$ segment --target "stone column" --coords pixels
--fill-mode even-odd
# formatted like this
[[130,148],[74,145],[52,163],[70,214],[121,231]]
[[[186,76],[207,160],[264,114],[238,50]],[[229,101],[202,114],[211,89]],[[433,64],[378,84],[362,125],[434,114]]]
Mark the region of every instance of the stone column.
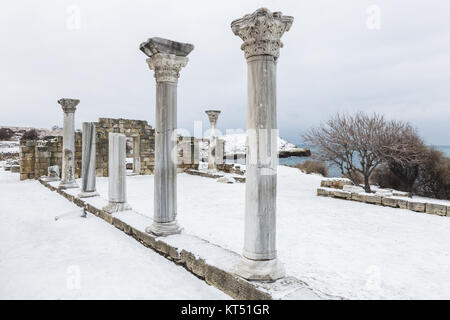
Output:
[[108,183],[109,181],[109,204],[103,208],[106,212],[111,213],[127,210],[131,210],[131,207],[127,204],[126,197],[126,136],[123,134],[109,132],[109,159],[108,157],[109,164],[108,168],[109,174]]
[[74,114],[76,110],[76,106],[79,104],[80,100],[76,99],[69,99],[64,98],[57,101],[61,106],[64,112],[63,127],[63,146],[62,169],[62,176],[61,181],[58,188],[62,189],[77,188],[78,186],[76,183],[74,176],[75,154],[75,133]]
[[208,151],[208,170],[215,171],[217,171],[216,166],[215,156],[216,152],[216,140],[215,129],[218,117],[221,111],[217,110],[208,110],[204,112],[208,115],[210,123],[210,141]]
[[134,136],[133,137],[133,174],[135,174],[139,175],[140,173],[141,164],[140,161],[140,136],[138,135]]
[[177,119],[177,84],[180,70],[188,63],[187,55],[193,50],[193,45],[155,37],[141,44],[140,48],[148,57],[147,62],[150,69],[154,71],[154,76],[156,80],[156,105],[155,128],[155,166],[154,189],[154,211],[153,224],[147,228],[146,232],[161,236],[179,233],[181,229],[176,222],[177,210],[177,139],[176,135]]
[[82,182],[81,191],[79,195],[80,198],[91,197],[99,195],[96,191],[96,133],[95,124],[92,122],[83,122],[82,131]]
[[279,54],[279,50],[283,45],[280,39],[283,34],[291,28],[293,17],[283,15],[279,12],[272,12],[262,7],[254,12],[232,22],[231,26],[233,33],[241,38],[244,42],[240,47],[245,53],[248,69],[247,142],[245,232],[243,257],[234,270],[236,274],[249,280],[258,280],[273,281],[284,276],[284,267],[278,262],[276,254],[276,195],[277,173],[277,140],[278,132],[277,128],[276,97],[276,64]]

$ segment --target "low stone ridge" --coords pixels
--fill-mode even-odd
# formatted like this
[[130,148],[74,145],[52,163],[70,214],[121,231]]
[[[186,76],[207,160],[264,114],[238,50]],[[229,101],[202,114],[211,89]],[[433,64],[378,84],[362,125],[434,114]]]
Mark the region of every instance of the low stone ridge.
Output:
[[378,205],[386,206],[396,208],[406,209],[417,212],[432,214],[443,216],[450,216],[450,206],[443,204],[414,200],[409,198],[407,199],[402,199],[398,197],[409,197],[410,193],[392,190],[377,189],[377,193],[365,193],[361,187],[352,185],[350,180],[342,178],[329,178],[321,181],[321,186],[317,190],[317,195],[361,202]]
[[279,151],[279,158],[285,158],[293,156],[303,157],[307,157],[311,156],[311,152],[310,149],[296,148],[292,150],[287,150]]
[[341,299],[340,297],[330,296],[314,291],[305,283],[293,277],[286,277],[271,283],[255,281],[248,281],[235,275],[229,271],[240,260],[240,255],[234,252],[213,244],[203,239],[185,233],[164,237],[157,237],[145,232],[145,228],[149,223],[149,218],[131,211],[126,211],[110,214],[101,209],[102,204],[108,203],[105,199],[86,198],[80,199],[76,195],[79,190],[75,189],[63,190],[53,186],[54,182],[47,182],[40,179],[40,183],[49,189],[60,194],[73,203],[107,222],[132,237],[143,245],[154,250],[170,260],[180,265],[204,281],[229,295],[234,299],[251,300],[292,299]]
[[[185,171],[187,174],[210,178],[217,179],[221,178],[225,176],[223,173],[219,172],[212,172],[197,170],[187,170]],[[234,175],[229,178],[232,178],[237,182],[245,183],[245,177],[243,176]]]

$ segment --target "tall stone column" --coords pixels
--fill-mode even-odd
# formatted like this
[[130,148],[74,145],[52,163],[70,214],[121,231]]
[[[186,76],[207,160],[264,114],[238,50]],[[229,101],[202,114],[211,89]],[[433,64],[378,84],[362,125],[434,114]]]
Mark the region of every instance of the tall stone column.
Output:
[[123,134],[109,132],[109,152],[108,165],[109,179],[108,177],[109,187],[108,191],[109,199],[109,204],[103,208],[106,212],[111,213],[127,210],[131,210],[131,207],[127,204],[126,197],[126,136]]
[[61,181],[58,188],[62,189],[77,188],[78,186],[76,183],[74,176],[75,154],[75,131],[74,114],[76,110],[76,106],[79,104],[80,100],[76,99],[68,99],[64,98],[57,101],[61,106],[64,112],[63,125],[63,146],[62,169],[62,176]]
[[214,171],[218,170],[216,168],[215,153],[216,155],[216,140],[215,129],[218,117],[221,111],[217,110],[208,110],[204,112],[208,115],[208,116],[210,123],[210,140],[208,152],[208,170]]
[[147,228],[146,232],[161,236],[179,233],[181,229],[176,222],[177,210],[177,138],[176,134],[177,120],[177,84],[180,70],[187,65],[188,60],[187,56],[193,49],[193,45],[155,37],[141,44],[140,48],[148,57],[147,62],[150,69],[154,71],[154,76],[156,80],[156,105],[155,128],[155,166],[154,189],[154,211],[153,224]]
[[83,122],[82,129],[82,182],[81,191],[79,195],[80,198],[91,197],[99,195],[96,191],[96,133],[95,124],[92,122]]
[[277,143],[278,132],[277,127],[276,96],[276,64],[279,54],[279,50],[283,45],[280,39],[283,34],[290,29],[293,22],[293,17],[283,15],[279,12],[272,12],[262,7],[254,12],[232,22],[231,26],[233,33],[241,38],[244,42],[240,48],[245,52],[248,68],[247,144],[245,231],[243,258],[233,271],[240,276],[249,280],[258,280],[273,281],[284,276],[284,267],[278,262],[276,252],[276,197],[278,152]]

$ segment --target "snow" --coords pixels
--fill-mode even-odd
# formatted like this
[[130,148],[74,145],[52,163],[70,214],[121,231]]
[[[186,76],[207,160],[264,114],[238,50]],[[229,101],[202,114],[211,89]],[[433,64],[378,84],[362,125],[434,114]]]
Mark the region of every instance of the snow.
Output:
[[[446,217],[344,200],[316,196],[316,190],[323,177],[304,174],[298,169],[280,166],[278,178],[277,225],[277,247],[280,260],[284,263],[288,274],[306,282],[312,289],[323,294],[351,299],[450,299],[450,258],[450,219]],[[178,174],[178,220],[186,233],[194,235],[238,253],[242,253],[244,230],[245,184],[222,184],[213,179],[185,174]],[[153,211],[153,176],[127,176],[128,200],[134,210],[151,218]],[[107,193],[107,178],[99,178],[97,183],[99,191],[106,200]]]
[[0,141],[0,153],[19,153],[19,142],[17,141]]
[[[298,169],[279,166],[277,200],[277,246],[279,258],[285,265],[287,274],[307,283],[314,291],[323,295],[351,299],[450,299],[450,218],[358,202],[316,196],[316,190],[320,186],[321,176],[304,174]],[[179,268],[160,261],[146,248],[143,253],[135,241],[91,215],[85,220],[69,217],[49,224],[53,217],[63,211],[76,210],[75,206],[62,197],[48,191],[34,181],[4,183],[2,179],[10,173],[3,173],[0,177],[3,222],[0,226],[0,274],[3,283],[11,279],[23,285],[27,272],[38,273],[35,287],[22,291],[35,296],[44,295],[33,291],[48,282],[44,287],[51,287],[46,294],[63,298],[74,297],[74,293],[67,293],[64,286],[58,292],[55,288],[60,281],[65,281],[67,264],[80,264],[88,279],[98,281],[103,297],[173,297],[173,284],[149,292],[145,291],[154,282],[161,284],[151,274],[166,275],[166,270]],[[178,174],[178,220],[185,233],[219,246],[236,253],[242,253],[244,231],[245,183],[228,184],[218,183],[214,179],[184,174]],[[127,176],[128,203],[141,215],[127,216],[142,228],[146,227],[153,214],[153,176]],[[182,270],[170,273],[184,288],[177,298],[206,296],[214,299],[219,293],[192,280],[188,281],[191,288],[181,279],[191,279]],[[101,196],[88,201],[101,206],[106,202],[108,190],[108,178],[97,178],[97,186]],[[203,244],[197,248],[196,239],[186,240],[183,234],[169,241],[184,243],[203,257]],[[221,256],[217,246],[217,252],[210,251],[211,259],[229,268],[232,257]],[[111,273],[116,285],[125,289],[114,292],[107,290],[112,280],[100,271],[105,268]],[[7,292],[16,292],[17,287],[8,282],[0,287],[0,298]],[[87,288],[82,287],[84,297],[94,297],[94,290],[86,279]],[[134,261],[131,263],[117,263],[117,261]],[[4,239],[14,239],[14,243],[8,242]],[[95,236],[101,231],[102,237]]]
[[[114,227],[89,213],[86,219],[79,217],[82,210],[55,192],[50,191],[34,180],[30,180],[19,182],[18,175],[0,170],[0,217],[2,222],[0,226],[0,299],[230,299],[227,295],[200,280],[186,270],[140,244]],[[53,220],[55,216],[63,216],[57,221]]]

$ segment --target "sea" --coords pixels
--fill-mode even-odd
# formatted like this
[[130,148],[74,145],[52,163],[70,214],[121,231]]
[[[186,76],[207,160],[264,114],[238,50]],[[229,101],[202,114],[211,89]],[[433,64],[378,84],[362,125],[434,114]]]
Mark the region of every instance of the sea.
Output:
[[[294,165],[305,162],[305,161],[310,160],[311,160],[311,157],[289,157],[287,158],[280,158],[279,160],[279,164],[282,165]],[[331,177],[339,177],[341,176],[341,172],[339,168],[335,166],[330,166],[328,169],[328,176]],[[442,152],[448,157],[450,157],[450,146],[446,145],[445,146],[441,145],[437,145],[437,146],[434,145],[430,147],[432,147]],[[306,148],[310,148],[311,149],[311,153],[313,154],[318,151],[317,150],[317,149],[313,147],[309,147],[305,146]],[[301,147],[303,146],[298,146]]]

